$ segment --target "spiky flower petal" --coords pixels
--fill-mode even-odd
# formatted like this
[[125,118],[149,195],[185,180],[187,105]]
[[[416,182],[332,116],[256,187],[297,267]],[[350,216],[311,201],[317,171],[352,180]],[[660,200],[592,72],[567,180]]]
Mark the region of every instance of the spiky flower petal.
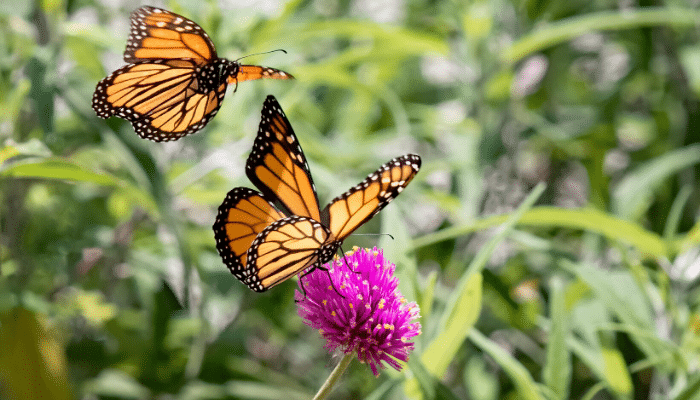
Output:
[[395,265],[384,258],[382,251],[376,248],[370,249],[355,249],[344,257],[327,264],[321,269],[316,269],[299,280],[300,289],[294,294],[298,304],[298,314],[304,319],[306,324],[318,330],[326,340],[325,347],[331,351],[339,349],[346,353],[356,352],[359,360],[368,364],[374,374],[378,376],[378,367],[383,368],[385,363],[400,371],[401,366],[397,360],[406,361],[414,346],[409,340],[421,332],[420,322],[413,321],[419,317],[419,308],[414,302],[408,303],[397,289],[398,280],[394,275]]

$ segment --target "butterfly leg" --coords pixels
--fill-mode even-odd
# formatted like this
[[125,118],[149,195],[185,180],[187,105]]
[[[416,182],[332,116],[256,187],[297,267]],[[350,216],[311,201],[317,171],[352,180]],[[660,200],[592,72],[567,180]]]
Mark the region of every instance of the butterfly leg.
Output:
[[[299,280],[300,286],[304,295],[304,299],[306,299],[307,295],[305,287],[303,281],[302,283],[302,278],[304,277],[315,270],[317,267],[318,266],[313,266],[315,267],[311,268],[303,273],[299,276]],[[295,298],[295,302],[299,302],[296,300]]]
[[329,279],[331,286],[337,294],[341,296],[342,298],[346,297],[338,291],[334,283],[331,275],[329,269],[319,264],[314,267],[320,270],[325,271]]
[[360,272],[356,271],[353,270],[347,262],[347,261],[345,257],[345,253],[342,248],[342,245],[339,245],[340,255],[341,257],[344,261],[346,268],[347,268],[351,271],[357,274],[360,274]]

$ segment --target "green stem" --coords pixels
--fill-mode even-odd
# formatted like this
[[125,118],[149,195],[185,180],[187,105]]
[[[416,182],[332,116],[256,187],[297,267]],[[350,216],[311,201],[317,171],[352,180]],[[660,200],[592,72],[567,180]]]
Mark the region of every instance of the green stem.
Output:
[[345,371],[352,360],[354,355],[354,351],[349,353],[345,354],[338,364],[336,366],[322,386],[312,400],[320,400],[324,399],[328,396],[340,377]]
[[502,52],[502,60],[507,63],[512,64],[531,54],[560,43],[570,40],[588,32],[632,29],[640,27],[661,26],[692,28],[696,26],[700,14],[697,10],[671,7],[650,7],[626,11],[603,11],[565,19],[552,23],[521,38]]

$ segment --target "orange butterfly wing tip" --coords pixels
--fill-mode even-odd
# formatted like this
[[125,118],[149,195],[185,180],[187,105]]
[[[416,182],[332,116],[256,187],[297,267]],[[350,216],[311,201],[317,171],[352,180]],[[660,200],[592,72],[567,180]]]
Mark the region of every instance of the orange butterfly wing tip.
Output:
[[332,200],[322,213],[322,220],[329,228],[337,241],[341,242],[357,229],[369,220],[401,193],[408,185],[418,172],[421,166],[421,158],[413,153],[392,159],[383,165],[364,180],[343,194]]
[[248,278],[247,267],[247,252],[257,235],[274,222],[285,217],[264,195],[252,189],[241,187],[236,187],[229,192],[220,207],[213,227],[217,250],[232,274],[242,281]]
[[253,145],[253,149],[246,163],[246,174],[253,184],[270,198],[276,198],[289,210],[290,214],[309,217],[319,221],[321,216],[318,199],[307,161],[292,127],[274,96],[268,95],[264,103],[258,133]]
[[228,77],[228,83],[233,84],[245,81],[264,79],[277,79],[281,80],[292,79],[296,79],[292,75],[284,71],[272,68],[253,65],[239,65],[237,74]]
[[124,60],[129,63],[169,59],[191,59],[201,66],[206,64],[218,58],[214,44],[204,30],[196,23],[182,16],[163,9],[149,6],[144,6],[132,12],[130,33],[124,55]]

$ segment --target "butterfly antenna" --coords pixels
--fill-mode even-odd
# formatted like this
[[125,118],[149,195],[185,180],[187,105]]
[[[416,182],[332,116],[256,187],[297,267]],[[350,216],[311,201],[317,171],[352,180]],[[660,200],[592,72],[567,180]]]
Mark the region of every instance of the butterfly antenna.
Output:
[[395,239],[391,234],[387,233],[355,233],[354,236],[368,236],[381,235],[385,235],[389,236],[392,240],[396,240]]
[[245,58],[253,56],[267,54],[275,52],[280,51],[286,54],[288,53],[283,49],[277,49],[273,50],[264,52],[255,53],[244,56],[241,57],[233,61],[236,62],[237,62]]

